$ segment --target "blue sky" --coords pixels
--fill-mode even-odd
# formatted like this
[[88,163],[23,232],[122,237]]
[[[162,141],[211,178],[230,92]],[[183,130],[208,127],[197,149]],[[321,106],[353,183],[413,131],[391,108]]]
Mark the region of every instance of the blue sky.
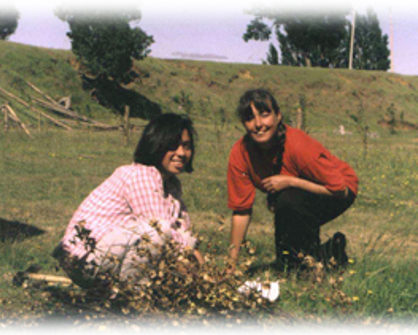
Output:
[[[248,23],[254,17],[244,12],[257,4],[264,3],[268,5],[279,2],[284,7],[298,6],[298,8],[310,8],[314,2],[297,0],[291,1],[269,1],[257,0],[225,1],[215,0],[202,2],[185,0],[171,1],[150,0],[134,1],[120,0],[106,3],[110,10],[134,3],[139,6],[142,12],[142,18],[139,24],[148,34],[153,35],[155,42],[151,47],[152,51],[151,56],[161,58],[175,58],[202,59],[225,62],[260,63],[265,56],[269,42],[244,42],[242,36]],[[390,20],[392,23],[394,73],[418,75],[418,5],[412,1],[398,0],[395,4],[388,1],[358,1],[349,2],[359,13],[364,13],[367,7],[371,6],[377,13],[383,32],[389,35],[391,31]],[[20,20],[15,34],[10,37],[11,41],[51,48],[70,49],[70,42],[66,36],[68,25],[57,18],[52,11],[63,2],[58,0],[48,1],[44,0],[30,1],[14,0],[13,3],[20,12]],[[85,9],[99,5],[103,1],[91,0],[89,1],[71,1],[72,6]],[[328,8],[335,5],[335,1],[319,1],[314,4]],[[0,1],[0,7],[4,4]]]

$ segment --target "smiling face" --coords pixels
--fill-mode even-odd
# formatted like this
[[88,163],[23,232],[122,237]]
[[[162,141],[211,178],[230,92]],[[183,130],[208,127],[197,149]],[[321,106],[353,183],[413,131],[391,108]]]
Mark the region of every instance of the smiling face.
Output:
[[176,175],[184,171],[185,167],[190,160],[192,155],[192,147],[191,138],[189,133],[185,128],[181,135],[181,139],[179,145],[175,148],[166,152],[162,160],[161,164],[163,176],[167,177],[169,176]]
[[262,147],[269,147],[272,139],[277,132],[277,128],[282,118],[282,116],[280,112],[275,113],[271,108],[268,110],[258,110],[252,102],[250,105],[252,112],[247,119],[243,121],[244,127],[246,128],[247,132],[253,140],[255,142]]

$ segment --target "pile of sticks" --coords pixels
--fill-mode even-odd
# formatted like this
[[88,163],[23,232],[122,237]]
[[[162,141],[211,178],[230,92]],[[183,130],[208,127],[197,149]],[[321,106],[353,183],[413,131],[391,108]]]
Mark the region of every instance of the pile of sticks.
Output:
[[7,101],[6,103],[0,106],[0,110],[4,115],[4,126],[6,131],[10,120],[14,121],[18,126],[22,128],[27,135],[32,136],[28,128],[20,119],[12,108],[10,102],[16,103],[24,107],[24,112],[33,118],[37,118],[40,122],[41,117],[46,119],[51,123],[58,127],[63,128],[69,131],[73,130],[73,127],[86,127],[98,130],[113,130],[120,129],[122,126],[114,126],[99,122],[82,115],[70,109],[70,104],[63,105],[56,101],[33,84],[27,81],[24,82],[35,92],[43,98],[30,96],[31,101],[28,102],[13,94],[0,86],[0,96],[3,96]]

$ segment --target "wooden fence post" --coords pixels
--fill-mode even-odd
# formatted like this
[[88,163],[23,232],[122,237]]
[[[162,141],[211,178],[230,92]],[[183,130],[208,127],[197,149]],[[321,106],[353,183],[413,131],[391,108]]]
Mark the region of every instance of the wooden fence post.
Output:
[[297,109],[296,118],[296,128],[304,130],[304,124],[303,113],[302,108],[298,107]]
[[125,105],[124,118],[124,128],[125,146],[129,145],[130,129],[129,119],[130,117],[130,107],[127,105]]
[[8,113],[7,109],[3,106],[0,108],[3,110],[4,114],[4,128],[5,134],[8,130]]

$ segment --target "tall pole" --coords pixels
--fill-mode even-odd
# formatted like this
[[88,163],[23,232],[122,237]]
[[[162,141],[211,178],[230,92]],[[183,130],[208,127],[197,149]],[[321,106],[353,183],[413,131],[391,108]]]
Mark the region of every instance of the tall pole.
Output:
[[353,10],[351,26],[351,33],[350,42],[349,61],[349,70],[351,70],[352,69],[353,57],[354,36],[355,34],[355,18],[356,14],[354,8]]

